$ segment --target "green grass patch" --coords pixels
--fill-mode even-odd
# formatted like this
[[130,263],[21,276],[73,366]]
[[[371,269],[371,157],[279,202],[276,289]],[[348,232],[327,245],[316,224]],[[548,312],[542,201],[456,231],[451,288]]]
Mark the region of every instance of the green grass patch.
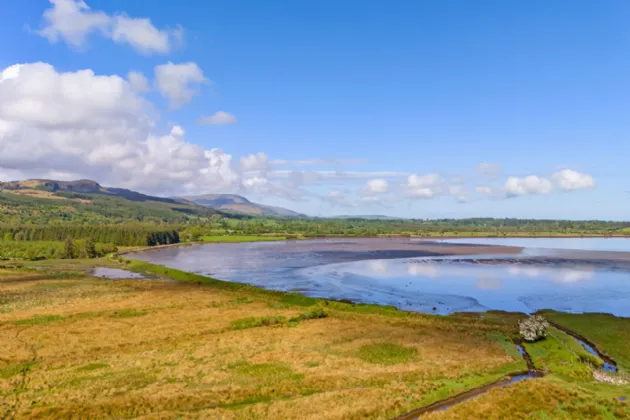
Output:
[[43,325],[55,322],[63,321],[67,318],[59,315],[39,315],[41,316],[36,316],[29,318],[16,321],[15,322],[16,325]]
[[603,352],[614,359],[621,371],[630,372],[630,318],[621,318],[606,314],[573,314],[551,311],[543,311],[542,314],[548,319],[586,338],[593,343]]
[[7,379],[5,378],[10,378],[19,374],[26,373],[34,366],[38,363],[35,361],[28,361],[23,363],[17,364],[13,364],[0,368],[0,378]]
[[270,381],[283,380],[298,380],[303,378],[303,375],[295,372],[291,367],[286,364],[280,363],[265,363],[255,364],[243,361],[228,366],[228,369],[233,373],[237,375],[263,379]]
[[223,404],[219,405],[220,408],[228,410],[239,410],[247,407],[253,405],[260,403],[268,403],[273,401],[273,398],[268,396],[260,396],[258,397],[252,397],[235,403]]
[[356,356],[362,360],[369,363],[388,365],[404,363],[408,363],[416,359],[418,353],[417,349],[403,346],[393,343],[382,342],[384,343],[379,343],[364,345],[357,351]]
[[268,326],[279,325],[285,323],[286,318],[282,316],[270,316],[268,317],[250,317],[239,319],[232,321],[230,325],[233,330],[242,330],[252,328]]
[[316,319],[320,319],[328,317],[328,315],[323,308],[319,307],[308,311],[304,312],[290,319],[289,322],[298,322],[308,320]]
[[235,304],[237,304],[235,305],[254,303],[252,302],[255,302],[247,297],[238,297],[231,302]]
[[[523,343],[524,347],[530,355],[536,368],[542,370],[561,375],[565,377],[587,381],[592,380],[592,375],[589,363],[594,362],[586,350],[570,336],[556,328],[550,327],[548,337],[542,340],[532,343]],[[601,365],[601,361],[597,364]]]
[[282,298],[282,302],[291,305],[302,306],[306,307],[315,305],[317,303],[317,299],[304,296],[296,294],[285,294]]
[[148,312],[135,309],[136,308],[129,308],[113,312],[111,315],[112,318],[127,318],[142,317],[148,315]]
[[506,354],[516,359],[523,359],[519,352],[515,344],[510,340],[503,334],[495,331],[492,331],[485,334],[485,337],[487,340],[495,342],[500,345]]

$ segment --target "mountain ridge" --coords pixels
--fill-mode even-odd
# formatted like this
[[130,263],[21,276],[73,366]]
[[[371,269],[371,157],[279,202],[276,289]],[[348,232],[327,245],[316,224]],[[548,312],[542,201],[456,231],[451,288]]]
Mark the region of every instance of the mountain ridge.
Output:
[[255,203],[242,196],[234,194],[201,194],[203,195],[182,196],[176,198],[224,212],[235,213],[253,216],[282,217],[283,218],[300,218],[307,217],[306,215],[281,207],[272,206]]

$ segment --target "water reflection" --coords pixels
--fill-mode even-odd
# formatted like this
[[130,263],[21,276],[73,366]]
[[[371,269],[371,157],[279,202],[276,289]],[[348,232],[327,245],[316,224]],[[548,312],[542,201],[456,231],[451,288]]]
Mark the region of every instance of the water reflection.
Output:
[[[587,265],[570,265],[531,261],[526,262],[524,257],[509,256],[510,261],[499,256],[475,257],[429,257],[386,259],[369,259],[361,261],[327,263],[331,261],[346,261],[349,255],[353,258],[358,254],[351,243],[335,242],[333,248],[308,250],[303,242],[291,249],[285,244],[230,244],[167,249],[136,255],[141,259],[230,281],[246,283],[274,290],[295,291],[309,296],[397,306],[402,309],[443,314],[459,311],[481,311],[492,309],[511,311],[530,312],[547,308],[571,312],[606,312],[621,316],[630,316],[630,275],[628,271],[606,271]],[[361,258],[375,258],[371,251],[361,250]]]
[[627,273],[598,271],[588,266],[571,268],[498,264],[475,264],[445,260],[435,261],[424,259],[397,259],[331,264],[297,270],[291,273],[294,279],[305,279],[313,285],[336,285],[338,293],[343,294],[346,298],[360,301],[391,304],[407,309],[441,313],[447,313],[459,310],[471,311],[492,309],[527,312],[548,308],[572,312],[607,312],[624,316],[630,315],[630,281]]
[[477,288],[481,289],[492,290],[499,290],[503,289],[503,281],[501,278],[493,277],[482,277],[477,280],[476,284]]

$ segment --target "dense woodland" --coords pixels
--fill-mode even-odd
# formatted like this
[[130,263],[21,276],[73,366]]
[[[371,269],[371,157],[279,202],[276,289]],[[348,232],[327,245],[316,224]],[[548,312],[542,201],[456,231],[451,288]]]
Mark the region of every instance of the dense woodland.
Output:
[[178,229],[166,226],[162,228],[149,225],[83,225],[65,224],[63,225],[48,225],[0,226],[0,237],[7,241],[63,241],[70,237],[77,239],[89,239],[96,243],[110,243],[120,246],[151,246],[180,243]]

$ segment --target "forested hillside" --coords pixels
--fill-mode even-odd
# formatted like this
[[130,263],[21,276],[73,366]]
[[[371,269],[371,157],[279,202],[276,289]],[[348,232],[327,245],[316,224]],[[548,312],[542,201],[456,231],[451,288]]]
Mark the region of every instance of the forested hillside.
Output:
[[[126,197],[116,195],[97,193],[80,193],[63,191],[59,192],[33,191],[21,191],[5,190],[0,192],[0,224],[19,225],[26,224],[70,223],[87,224],[119,224],[123,223],[170,224],[184,223],[190,220],[206,220],[218,213],[216,210],[188,203],[182,203],[171,200],[145,196],[125,190]],[[147,197],[140,200],[138,196]]]

